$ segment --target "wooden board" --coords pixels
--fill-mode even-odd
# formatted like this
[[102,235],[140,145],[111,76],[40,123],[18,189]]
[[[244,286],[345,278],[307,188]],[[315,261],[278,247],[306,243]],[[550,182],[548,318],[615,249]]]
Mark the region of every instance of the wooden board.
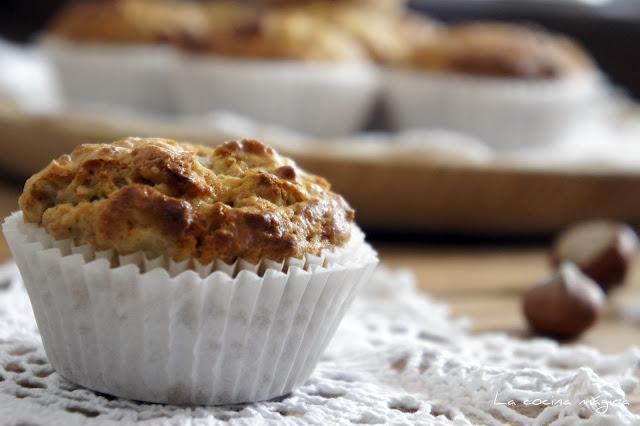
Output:
[[377,228],[407,230],[448,231],[489,235],[504,234],[543,234],[555,231],[579,220],[597,217],[611,217],[640,226],[640,197],[636,196],[640,188],[640,175],[606,175],[586,172],[576,173],[541,172],[522,170],[494,169],[471,167],[466,168],[441,165],[394,161],[373,162],[369,160],[347,159],[342,161],[305,156],[298,158],[299,163],[310,170],[329,178],[337,191],[344,195],[357,210],[359,222]]
[[[417,154],[397,153],[392,146],[371,152],[354,147],[323,143],[293,144],[288,142],[276,148],[296,159],[304,168],[328,178],[338,192],[342,193],[357,210],[358,221],[365,226],[389,230],[453,232],[493,235],[504,234],[547,234],[579,220],[597,217],[611,217],[640,226],[640,173],[607,173],[586,171],[563,172],[463,164]],[[5,105],[0,107],[0,170],[19,176],[28,176],[62,153],[71,151],[77,144],[89,142],[106,142],[130,135],[169,137],[212,145],[222,142],[225,135],[170,120],[144,119],[123,116],[104,118],[96,116],[29,116]]]

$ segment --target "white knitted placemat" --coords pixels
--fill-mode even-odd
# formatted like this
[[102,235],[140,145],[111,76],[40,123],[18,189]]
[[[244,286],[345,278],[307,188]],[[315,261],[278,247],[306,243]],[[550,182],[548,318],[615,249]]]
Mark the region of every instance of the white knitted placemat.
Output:
[[522,341],[500,334],[474,336],[468,333],[465,321],[450,318],[447,307],[417,292],[412,274],[379,268],[346,317],[333,342],[310,380],[295,392],[276,401],[229,407],[180,407],[134,402],[92,392],[66,381],[56,374],[47,362],[28,299],[12,264],[3,269],[11,279],[0,279],[0,424],[9,426],[145,424],[151,425],[280,424],[348,425],[353,424],[458,425],[482,424],[551,425],[640,425],[640,416],[630,413],[626,396],[637,384],[635,370],[640,359],[640,347],[615,355],[604,355],[589,347],[562,347],[549,340]]

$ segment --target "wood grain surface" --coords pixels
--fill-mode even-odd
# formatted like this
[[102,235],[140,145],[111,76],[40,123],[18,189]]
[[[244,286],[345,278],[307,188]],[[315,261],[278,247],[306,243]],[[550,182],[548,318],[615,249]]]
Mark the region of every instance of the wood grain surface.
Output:
[[341,160],[299,154],[297,160],[303,167],[329,179],[337,191],[345,196],[358,212],[358,220],[368,226],[401,230],[449,231],[486,235],[535,234],[549,234],[579,220],[603,217],[619,219],[640,226],[640,198],[634,196],[640,186],[640,176],[629,174],[606,174],[586,172],[565,173],[546,171],[502,169],[498,168],[426,164],[398,159],[374,163],[369,159],[352,158]]

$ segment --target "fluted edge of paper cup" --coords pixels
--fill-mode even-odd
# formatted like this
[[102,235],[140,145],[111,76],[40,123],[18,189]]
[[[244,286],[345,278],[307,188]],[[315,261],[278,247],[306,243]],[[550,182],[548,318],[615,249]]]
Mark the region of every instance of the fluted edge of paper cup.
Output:
[[588,71],[563,79],[539,81],[502,78],[486,78],[446,73],[421,72],[398,69],[385,71],[385,93],[386,107],[392,127],[397,130],[425,128],[445,128],[466,133],[498,148],[558,142],[577,129],[585,120],[596,119],[603,111],[604,101],[610,96],[603,77],[599,73]]
[[308,378],[359,288],[369,277],[378,261],[376,253],[364,240],[362,232],[355,227],[352,239],[345,247],[302,259],[288,259],[281,263],[265,260],[256,266],[242,260],[230,265],[219,263],[205,265],[146,258],[142,255],[116,256],[110,251],[96,252],[88,246],[74,246],[70,240],[54,241],[40,226],[24,223],[21,211],[5,219],[2,228],[25,283],[48,358],[59,374],[71,381],[96,391],[136,400],[187,405],[213,405],[260,401],[287,394]]
[[381,77],[378,69],[370,64],[355,62],[322,63],[287,60],[236,59],[210,56],[185,55],[174,80],[176,98],[181,112],[188,115],[208,113],[212,111],[230,111],[265,123],[285,126],[294,130],[322,137],[344,136],[364,128],[368,120],[381,91]]
[[71,105],[91,105],[95,106],[108,105],[143,111],[147,113],[175,113],[177,109],[171,82],[178,64],[178,55],[174,48],[169,46],[137,44],[125,45],[98,43],[82,43],[62,40],[54,37],[47,37],[40,40],[38,47],[52,65],[65,102]]

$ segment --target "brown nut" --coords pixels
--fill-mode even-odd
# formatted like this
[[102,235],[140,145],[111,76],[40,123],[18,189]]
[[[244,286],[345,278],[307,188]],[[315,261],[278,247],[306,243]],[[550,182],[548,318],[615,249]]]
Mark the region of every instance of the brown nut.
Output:
[[561,265],[556,274],[546,281],[529,289],[523,299],[523,312],[531,328],[539,334],[563,340],[577,337],[594,324],[604,309],[605,303],[605,295],[601,288],[592,280],[581,272],[575,265],[569,262],[565,262]]
[[574,263],[588,276],[601,286],[605,292],[623,283],[633,256],[637,250],[638,244],[638,238],[635,232],[627,225],[619,222],[604,220],[595,220],[580,223],[567,229],[558,236],[552,247],[551,260],[555,267],[565,261],[570,261]]

